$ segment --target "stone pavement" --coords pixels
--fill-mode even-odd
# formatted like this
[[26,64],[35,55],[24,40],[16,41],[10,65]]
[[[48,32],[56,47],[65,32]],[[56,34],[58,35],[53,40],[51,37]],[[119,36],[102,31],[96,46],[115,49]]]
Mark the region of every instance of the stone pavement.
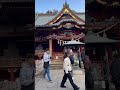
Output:
[[[60,88],[60,84],[62,80],[63,75],[64,73],[62,69],[58,69],[60,70],[53,70],[49,71],[51,72],[51,78],[53,81],[53,83],[48,82],[47,77],[45,79],[40,76],[42,75],[36,76],[35,81],[35,90],[73,90],[72,86],[70,84],[69,80],[67,80],[66,84],[65,84],[67,88]],[[80,88],[80,90],[85,90],[85,78],[84,71],[81,69],[77,69],[79,70],[74,70],[74,79],[75,77],[74,81],[76,85],[77,84]]]

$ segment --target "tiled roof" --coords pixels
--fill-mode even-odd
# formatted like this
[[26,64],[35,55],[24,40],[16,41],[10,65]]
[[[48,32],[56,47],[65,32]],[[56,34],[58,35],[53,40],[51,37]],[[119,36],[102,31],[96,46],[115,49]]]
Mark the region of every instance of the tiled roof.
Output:
[[[52,14],[51,15],[49,14],[50,15],[44,14],[39,14],[37,15],[36,13],[35,18],[35,26],[41,26],[46,24],[56,17],[56,15]],[[76,13],[77,16],[81,19],[85,21],[85,14],[83,13]]]
[[115,43],[120,41],[118,40],[116,40],[105,37],[97,36],[96,33],[91,32],[93,31],[89,31],[85,37],[85,43]]
[[85,21],[85,13],[81,13],[83,14],[76,14],[79,18]]
[[55,18],[55,14],[54,16],[39,16],[39,14],[36,18],[35,23],[36,26],[43,25],[44,25],[50,21],[54,18]]

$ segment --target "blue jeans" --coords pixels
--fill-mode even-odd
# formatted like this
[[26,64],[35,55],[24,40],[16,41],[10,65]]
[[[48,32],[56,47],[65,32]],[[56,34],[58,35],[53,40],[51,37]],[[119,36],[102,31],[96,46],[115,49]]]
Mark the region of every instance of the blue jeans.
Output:
[[51,80],[50,75],[50,65],[48,68],[44,68],[44,72],[43,76],[45,77],[46,75],[46,73],[49,81]]

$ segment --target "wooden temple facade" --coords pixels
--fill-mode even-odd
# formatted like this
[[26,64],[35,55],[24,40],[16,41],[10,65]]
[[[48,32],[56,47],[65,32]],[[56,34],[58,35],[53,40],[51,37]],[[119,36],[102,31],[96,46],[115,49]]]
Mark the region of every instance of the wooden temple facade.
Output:
[[[105,80],[105,72],[109,73],[109,71],[110,63],[111,63],[113,59],[113,55],[120,50],[119,42],[120,38],[120,34],[118,32],[120,31],[119,24],[120,26],[119,17],[115,15],[111,15],[104,12],[115,11],[110,8],[109,10],[108,7],[103,6],[98,2],[93,0],[92,2],[92,0],[86,4],[86,16],[85,13],[76,13],[74,12],[70,9],[68,4],[66,2],[63,6],[63,9],[57,14],[36,14],[35,21],[35,25],[36,29],[35,34],[35,54],[41,56],[46,48],[49,48],[50,52],[53,57],[55,61],[62,60],[61,56],[63,55],[64,44],[71,40],[72,39],[77,40],[75,41],[85,42],[85,50],[86,54],[88,54],[92,63],[93,68],[94,80],[101,80],[99,81]],[[95,5],[97,5],[97,10],[95,7],[94,9]],[[90,35],[89,31],[93,32]],[[104,73],[104,68],[105,70],[107,67],[107,69]],[[60,57],[55,57],[58,56]],[[85,19],[86,17],[86,21]]]
[[31,30],[29,29],[33,27],[34,19],[34,4],[33,0],[0,0],[0,43],[1,41],[0,46],[0,81],[5,80],[9,80],[14,81],[15,79],[15,77],[19,77],[19,71],[21,67],[22,61],[22,60],[26,58],[27,54],[34,54],[34,30]]
[[46,48],[49,48],[51,56],[52,55],[54,59],[54,60],[59,61],[57,60],[62,60],[64,47],[64,44],[73,39],[77,41],[84,42],[85,32],[85,13],[75,13],[72,11],[67,3],[66,2],[63,6],[62,10],[57,14],[36,14],[35,21],[35,28],[36,26],[35,35],[35,48],[36,54],[41,56]]
[[[92,63],[93,69],[94,80],[105,81],[103,80],[108,80],[109,84],[110,84],[111,81],[110,76],[110,69],[111,63],[113,60],[113,55],[116,53],[120,53],[120,32],[120,13],[118,12],[120,8],[119,1],[115,0],[116,1],[112,0],[88,0],[90,1],[86,2],[86,32],[92,31],[92,34],[87,33],[90,35],[87,35],[86,33],[86,38],[87,36],[89,37],[86,43],[86,55],[87,53],[90,57]],[[113,4],[116,3],[115,5]],[[96,36],[96,40],[95,38]],[[111,88],[111,85],[110,86]]]

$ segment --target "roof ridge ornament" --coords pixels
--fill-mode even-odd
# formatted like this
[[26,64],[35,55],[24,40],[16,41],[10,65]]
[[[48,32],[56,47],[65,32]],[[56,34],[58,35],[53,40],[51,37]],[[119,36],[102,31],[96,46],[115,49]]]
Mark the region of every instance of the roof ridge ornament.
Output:
[[103,37],[107,38],[107,35],[105,31],[103,33]]
[[67,7],[69,7],[69,3],[68,5],[67,0],[65,0],[65,4],[62,6]]

